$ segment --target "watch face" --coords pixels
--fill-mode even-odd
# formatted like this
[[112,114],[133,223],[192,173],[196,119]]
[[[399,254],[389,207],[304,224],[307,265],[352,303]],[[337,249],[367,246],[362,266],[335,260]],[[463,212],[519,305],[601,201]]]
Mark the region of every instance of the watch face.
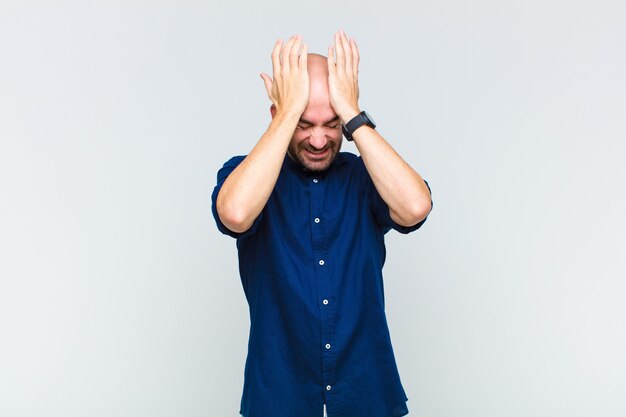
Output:
[[363,111],[364,115],[369,119],[371,123],[375,125],[375,123],[372,117],[365,111]]

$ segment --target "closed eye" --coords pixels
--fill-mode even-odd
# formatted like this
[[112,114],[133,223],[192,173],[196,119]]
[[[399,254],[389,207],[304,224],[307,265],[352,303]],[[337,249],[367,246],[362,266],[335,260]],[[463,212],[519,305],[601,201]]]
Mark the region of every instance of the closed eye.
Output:
[[[297,128],[302,130],[311,128],[313,126],[307,126],[309,125],[304,126],[298,125]],[[332,126],[326,126],[331,129],[335,129],[341,126],[341,124],[337,124]]]

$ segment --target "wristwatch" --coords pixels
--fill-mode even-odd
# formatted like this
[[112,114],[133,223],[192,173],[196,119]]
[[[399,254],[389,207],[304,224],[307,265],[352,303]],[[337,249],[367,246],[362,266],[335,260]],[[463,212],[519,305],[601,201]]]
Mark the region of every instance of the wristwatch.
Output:
[[369,126],[374,129],[376,126],[372,118],[366,111],[362,111],[344,125],[342,127],[343,134],[348,141],[353,141],[352,135],[356,129],[360,127],[365,124]]

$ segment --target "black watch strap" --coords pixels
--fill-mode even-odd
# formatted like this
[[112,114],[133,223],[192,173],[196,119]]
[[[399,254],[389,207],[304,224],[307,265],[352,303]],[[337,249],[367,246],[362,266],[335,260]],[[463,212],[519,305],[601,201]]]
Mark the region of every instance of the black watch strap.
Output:
[[344,135],[348,141],[353,141],[352,135],[354,131],[363,125],[367,125],[374,129],[376,126],[372,118],[366,111],[362,111],[344,125],[342,125],[342,130]]

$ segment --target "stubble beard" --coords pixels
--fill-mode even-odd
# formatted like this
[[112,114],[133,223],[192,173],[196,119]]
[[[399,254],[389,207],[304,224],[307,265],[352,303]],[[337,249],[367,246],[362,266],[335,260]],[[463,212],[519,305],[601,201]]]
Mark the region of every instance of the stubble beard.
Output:
[[322,172],[329,168],[335,158],[341,147],[341,140],[327,147],[329,154],[326,158],[319,160],[314,160],[308,159],[305,155],[306,150],[311,148],[303,147],[297,148],[298,152],[294,155],[292,147],[288,148],[288,153],[302,166],[304,170],[315,172]]

